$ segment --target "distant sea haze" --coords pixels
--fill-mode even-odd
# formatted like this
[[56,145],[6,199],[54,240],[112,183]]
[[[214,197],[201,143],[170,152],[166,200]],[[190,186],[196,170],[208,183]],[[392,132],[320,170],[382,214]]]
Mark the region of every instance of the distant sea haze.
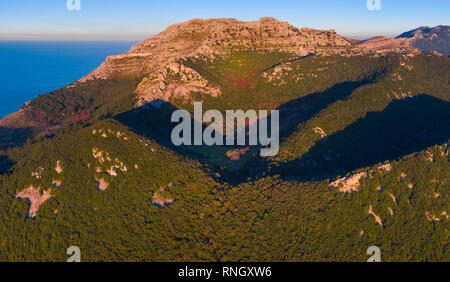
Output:
[[39,95],[58,89],[79,79],[92,71],[96,68],[105,60],[107,56],[121,54],[129,50],[136,42],[122,41],[0,41],[0,119],[20,109],[23,104]]

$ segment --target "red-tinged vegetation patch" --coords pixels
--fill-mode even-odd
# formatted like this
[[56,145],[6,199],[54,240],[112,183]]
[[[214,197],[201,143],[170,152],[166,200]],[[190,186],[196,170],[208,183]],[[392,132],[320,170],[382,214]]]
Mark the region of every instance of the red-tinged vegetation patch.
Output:
[[35,124],[38,125],[45,123],[57,123],[60,119],[61,121],[61,117],[56,114],[50,114],[39,110],[27,109],[26,112],[26,116],[28,117],[28,121],[24,125],[34,126]]
[[36,217],[36,214],[39,208],[44,202],[52,197],[51,193],[51,189],[45,190],[41,195],[40,188],[40,187],[34,188],[36,187],[31,186],[27,188],[26,188],[16,195],[16,198],[23,199],[27,199],[31,202],[28,215],[31,219],[32,218]]

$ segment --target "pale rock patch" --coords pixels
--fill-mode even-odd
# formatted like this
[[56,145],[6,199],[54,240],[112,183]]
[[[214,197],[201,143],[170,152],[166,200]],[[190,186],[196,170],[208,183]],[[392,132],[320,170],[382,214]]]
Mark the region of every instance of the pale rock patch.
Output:
[[[98,160],[100,163],[104,163],[106,159],[109,163],[110,161],[111,165],[110,169],[106,171],[110,176],[117,176],[116,168],[123,172],[127,172],[128,170],[127,166],[121,161],[117,158],[113,159],[115,160],[113,161],[111,156],[106,152],[102,151],[97,148],[94,147],[92,151],[94,158]],[[96,172],[99,173],[103,170],[99,167],[97,167]]]
[[431,212],[427,211],[426,214],[427,220],[431,222],[439,222],[440,220],[440,218],[436,217],[437,216],[431,214]]
[[401,66],[409,71],[413,70],[414,68],[406,63],[405,62],[401,62],[400,65]]
[[248,147],[246,148],[236,149],[227,151],[226,154],[226,155],[229,159],[233,161],[237,161],[240,160],[240,157],[246,154],[249,149]]
[[398,204],[397,201],[396,197],[391,193],[389,195],[392,199],[395,204],[397,205]]
[[139,139],[139,142],[145,146],[147,147],[150,145],[148,143],[141,139]]
[[399,74],[394,73],[393,75],[394,79],[393,78],[394,81],[397,80],[401,81],[402,79],[401,75]]
[[449,156],[450,150],[447,143],[446,143],[441,146],[439,146],[439,149],[441,153],[441,156],[444,157]]
[[287,73],[293,70],[293,69],[290,62],[285,62],[287,63],[281,63],[277,66],[265,72],[261,75],[274,85],[279,86],[286,84],[286,80],[285,79],[287,75]]
[[103,151],[101,151],[98,149],[94,147],[92,150],[92,153],[94,158],[99,160],[100,163],[103,163],[104,161],[103,155]]
[[208,81],[195,70],[191,68],[173,61],[159,71],[159,75],[152,73],[143,79],[137,87],[136,92],[139,98],[138,106],[142,106],[149,102],[159,101],[154,105],[158,107],[162,101],[168,102],[170,98],[182,98],[187,100],[192,92],[200,93],[214,97],[218,97],[221,93],[220,89],[211,87]]
[[23,190],[19,193],[16,196],[16,198],[24,199],[28,199],[31,203],[28,215],[31,219],[32,218],[36,217],[36,214],[39,208],[44,202],[52,197],[51,193],[51,189],[45,190],[41,195],[40,191],[40,187],[35,188],[34,186],[29,186],[29,187]]
[[113,177],[117,177],[117,173],[116,173],[114,165],[113,167],[112,165],[110,169],[105,172],[109,173],[107,174]]
[[126,74],[131,75],[140,74],[159,73],[169,65],[175,62],[180,58],[190,57],[211,60],[217,55],[223,54],[229,49],[235,47],[242,47],[261,50],[284,52],[304,56],[312,52],[321,55],[339,54],[346,56],[365,54],[384,54],[392,52],[416,54],[421,52],[410,46],[407,40],[382,37],[373,38],[361,42],[357,42],[339,35],[333,30],[318,30],[304,27],[299,29],[287,23],[279,21],[273,18],[262,18],[258,21],[244,22],[233,19],[219,18],[221,19],[195,19],[182,23],[173,24],[164,31],[137,44],[124,54],[108,57],[95,71],[80,79],[78,83],[94,79],[107,79],[116,74]]
[[117,130],[116,137],[119,139],[123,138],[123,132],[122,134],[119,130],[118,132]]
[[114,162],[114,166],[116,169],[120,169],[123,172],[127,172],[128,170],[127,166],[117,158],[116,158]]
[[428,158],[426,159],[430,162],[433,162],[434,160],[434,156],[431,152],[427,151],[425,152],[428,154]]
[[110,184],[106,182],[103,178],[99,179],[98,178],[94,178],[94,179],[97,183],[99,185],[98,189],[101,191],[105,191],[108,187],[109,185]]

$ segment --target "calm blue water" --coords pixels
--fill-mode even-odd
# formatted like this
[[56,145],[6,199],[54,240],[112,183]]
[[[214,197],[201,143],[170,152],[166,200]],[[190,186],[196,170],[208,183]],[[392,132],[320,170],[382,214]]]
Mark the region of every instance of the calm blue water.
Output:
[[0,41],[0,118],[18,110],[25,102],[30,100],[41,94],[57,89],[79,79],[95,69],[105,60],[107,56],[120,54],[129,50],[136,42],[83,42],[79,41],[75,42],[49,41]]

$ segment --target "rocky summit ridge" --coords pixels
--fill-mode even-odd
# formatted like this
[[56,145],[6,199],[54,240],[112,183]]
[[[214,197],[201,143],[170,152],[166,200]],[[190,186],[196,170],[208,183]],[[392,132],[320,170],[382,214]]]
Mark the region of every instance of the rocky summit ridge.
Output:
[[436,51],[442,53],[443,55],[450,56],[450,26],[442,25],[434,27],[420,27],[401,34],[396,39],[403,39],[408,41],[408,43],[422,51]]
[[[224,53],[231,48],[284,52],[299,56],[305,56],[312,53],[318,55],[327,55],[336,54],[345,56],[360,55],[369,53],[378,54],[385,54],[391,52],[416,54],[421,52],[411,46],[403,39],[396,39],[370,40],[356,44],[354,40],[341,36],[333,30],[319,30],[306,27],[299,29],[289,24],[270,17],[266,17],[256,21],[240,21],[230,18],[208,19],[193,19],[183,23],[171,25],[164,31],[141,42],[132,47],[130,51],[120,55],[108,57],[96,70],[81,79],[78,83],[96,79],[107,79],[116,76],[123,76],[142,77],[142,81],[136,89],[139,99],[139,105],[158,99],[166,100],[168,96],[167,92],[176,92],[184,95],[190,91],[205,92],[217,95],[219,90],[206,88],[207,81],[203,81],[196,71],[177,64],[178,59],[191,58],[200,58],[212,60],[216,56]],[[164,93],[166,84],[165,75],[169,69],[187,75],[192,83],[184,83]]]

